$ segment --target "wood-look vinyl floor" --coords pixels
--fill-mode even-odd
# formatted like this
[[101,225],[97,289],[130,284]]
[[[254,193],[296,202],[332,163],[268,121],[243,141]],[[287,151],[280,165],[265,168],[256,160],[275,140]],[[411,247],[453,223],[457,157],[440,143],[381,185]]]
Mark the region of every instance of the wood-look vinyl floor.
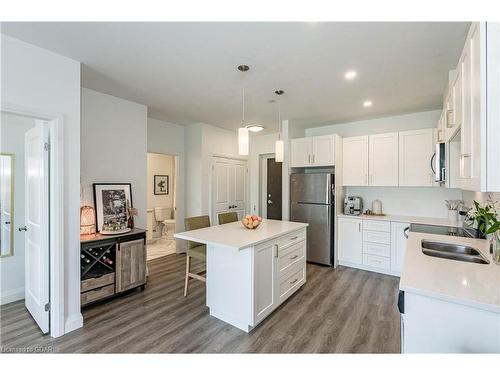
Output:
[[185,256],[173,254],[149,262],[149,280],[144,292],[134,291],[120,297],[93,305],[83,310],[84,327],[57,339],[42,335],[21,301],[1,306],[0,311],[0,345],[4,352],[17,348],[49,347],[53,352],[74,353],[346,353],[400,353],[400,327],[396,301],[399,278],[345,267],[335,269],[307,264],[307,284],[273,313],[256,328],[248,334],[209,315],[205,302],[205,285],[195,280],[191,281],[188,297],[183,297]]

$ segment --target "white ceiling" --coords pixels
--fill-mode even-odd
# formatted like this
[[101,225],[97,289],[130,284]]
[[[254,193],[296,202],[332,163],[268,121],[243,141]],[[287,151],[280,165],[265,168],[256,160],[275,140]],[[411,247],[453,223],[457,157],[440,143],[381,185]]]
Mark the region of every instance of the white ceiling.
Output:
[[[277,128],[277,106],[269,103],[275,89],[286,90],[282,98],[282,117],[298,124],[315,126],[409,112],[437,109],[441,106],[441,97],[447,81],[448,71],[455,66],[465,39],[469,23],[159,23],[2,23],[2,32],[82,62],[82,86],[147,105],[150,117],[181,124],[203,122],[235,130],[241,122],[241,90],[245,86],[247,98],[246,120],[264,124],[268,130]],[[355,69],[359,76],[348,83],[343,76],[347,69]],[[236,68],[240,63],[251,66],[250,72],[240,73]],[[366,98],[373,101],[373,108],[363,108],[362,103]]]

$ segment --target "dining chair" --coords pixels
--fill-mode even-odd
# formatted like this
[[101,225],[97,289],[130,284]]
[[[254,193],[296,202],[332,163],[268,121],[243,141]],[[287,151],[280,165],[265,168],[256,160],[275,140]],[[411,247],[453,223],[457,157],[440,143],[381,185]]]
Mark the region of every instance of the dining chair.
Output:
[[[192,241],[188,241],[188,245],[186,261],[185,286],[184,291],[184,297],[187,297],[189,279],[191,278],[196,279],[203,282],[206,282],[206,270],[200,273],[193,273],[190,271],[191,259],[192,258],[196,259],[205,263],[206,265],[206,245]],[[185,218],[185,228],[187,231],[210,227],[210,218],[206,215],[193,217]]]
[[224,224],[238,221],[238,216],[236,212],[228,212],[226,213],[222,213],[218,214],[218,221],[220,225]]

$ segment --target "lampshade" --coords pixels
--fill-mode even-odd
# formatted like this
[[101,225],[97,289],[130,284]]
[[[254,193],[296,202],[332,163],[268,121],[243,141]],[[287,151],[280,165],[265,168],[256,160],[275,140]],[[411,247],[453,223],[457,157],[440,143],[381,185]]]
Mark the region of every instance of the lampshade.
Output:
[[241,155],[248,155],[249,151],[249,132],[247,128],[246,127],[242,127],[238,129],[238,154]]
[[95,222],[95,211],[93,207],[89,206],[82,206],[80,212],[80,234],[87,235],[96,233]]
[[283,140],[277,140],[275,144],[275,161],[278,162],[283,162],[284,158],[284,144]]

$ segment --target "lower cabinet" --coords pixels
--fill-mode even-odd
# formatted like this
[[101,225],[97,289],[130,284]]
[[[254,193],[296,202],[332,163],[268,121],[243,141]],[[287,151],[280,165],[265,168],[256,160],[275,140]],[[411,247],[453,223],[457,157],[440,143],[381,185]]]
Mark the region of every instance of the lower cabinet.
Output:
[[98,235],[94,238],[82,241],[80,250],[81,264],[81,307],[113,296],[118,293],[137,287],[146,285],[146,235],[144,230],[134,229],[131,233],[114,236],[108,236]]
[[406,223],[393,222],[377,220],[341,217],[338,219],[339,231],[339,236],[338,241],[339,247],[338,256],[340,265],[369,270],[371,271],[400,276],[406,245],[405,229],[410,225]]
[[121,292],[142,285],[146,283],[146,247],[143,239],[139,239],[120,243],[117,250],[116,259],[116,293]]
[[262,320],[300,288],[306,282],[306,234],[305,230],[301,230],[265,243],[257,245],[254,249],[254,258],[253,262],[254,276],[254,297],[253,327]]
[[339,262],[344,262],[356,264],[362,264],[363,245],[362,222],[362,219],[340,218],[338,219],[339,233],[338,243],[339,245],[339,252],[338,254]]

